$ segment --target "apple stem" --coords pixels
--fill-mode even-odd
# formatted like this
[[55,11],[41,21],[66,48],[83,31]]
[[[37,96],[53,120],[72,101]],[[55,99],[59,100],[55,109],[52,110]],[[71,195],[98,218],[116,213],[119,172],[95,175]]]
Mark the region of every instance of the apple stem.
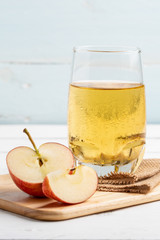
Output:
[[76,168],[72,168],[72,170],[71,168],[69,174],[71,175],[75,174],[76,170]]
[[34,141],[33,140],[33,139],[30,134],[28,130],[25,128],[23,131],[28,137],[33,146],[33,148],[34,148],[36,153],[38,156],[38,157],[40,168],[43,164],[43,162],[40,154],[39,151],[36,146]]

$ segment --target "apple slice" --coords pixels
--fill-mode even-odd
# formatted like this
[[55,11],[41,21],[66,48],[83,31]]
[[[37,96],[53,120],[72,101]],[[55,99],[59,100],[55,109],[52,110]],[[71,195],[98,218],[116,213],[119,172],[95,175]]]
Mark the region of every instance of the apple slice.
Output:
[[96,172],[92,168],[85,166],[81,165],[76,168],[69,170],[60,170],[53,172],[50,173],[46,176],[42,185],[42,188],[43,192],[47,197],[52,198],[61,202],[65,203],[74,204],[82,202],[86,200],[92,196],[95,192],[97,188],[98,181],[98,177]]
[[46,175],[50,172],[60,169],[64,170],[68,169],[73,168],[74,164],[74,158],[72,152],[65,146],[61,144],[52,142],[43,144],[38,149],[32,139],[28,131],[25,128],[24,131],[28,136],[35,150],[35,151],[29,147],[23,146],[15,148],[9,152],[6,158],[8,168],[11,176],[16,185],[22,190],[27,193],[34,196],[40,196],[38,197],[44,196],[42,189],[42,183]]

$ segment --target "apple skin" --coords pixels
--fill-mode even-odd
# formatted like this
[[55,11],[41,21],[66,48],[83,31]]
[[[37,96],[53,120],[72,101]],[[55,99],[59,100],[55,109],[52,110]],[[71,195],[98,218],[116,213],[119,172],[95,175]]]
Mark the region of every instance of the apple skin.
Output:
[[9,151],[6,158],[7,168],[8,166],[9,173],[13,181],[19,189],[20,189],[24,192],[30,195],[37,197],[45,197],[45,196],[42,190],[42,183],[30,183],[22,180],[17,177],[11,172],[9,168],[7,158],[8,160],[8,154],[9,156],[10,152],[16,149],[18,149],[22,147],[23,149],[23,146],[19,146],[21,147],[17,147]]
[[22,190],[24,192],[30,195],[37,197],[45,197],[45,196],[42,190],[42,183],[30,183],[22,180],[18,178],[14,175],[13,175],[11,171],[9,170],[10,175],[12,179],[18,188]]
[[[56,200],[62,203],[73,205],[81,203],[87,200],[87,199],[83,201],[81,201],[74,203],[68,202],[63,200],[55,195],[50,186],[48,176],[46,175],[42,184],[42,189],[46,197],[52,199]],[[96,191],[96,188],[95,191],[90,195],[88,199],[94,195]],[[72,175],[72,171],[71,169],[68,173],[68,174]],[[96,173],[97,179],[97,186],[98,184],[98,176]]]
[[[78,204],[84,202],[82,201],[75,203],[69,203],[59,198],[54,194],[50,188],[49,181],[47,177],[45,177],[45,178],[42,185],[43,192],[45,193],[45,196],[51,199],[53,199],[63,203],[73,205]],[[89,198],[93,196],[96,191],[95,189],[95,192],[92,193]],[[97,177],[97,185],[98,183],[98,175]]]
[[50,187],[49,180],[47,177],[47,175],[44,179],[42,186],[43,192],[44,192],[46,197],[53,199],[54,199],[60,202],[66,203],[68,203],[63,201],[55,195],[52,191]]
[[[25,146],[18,146],[20,147],[15,147],[15,148],[9,151],[6,157],[6,161],[9,172],[10,175],[13,181],[19,189],[20,189],[24,192],[30,195],[37,197],[46,197],[43,192],[42,189],[42,185],[43,181],[37,183],[27,182],[15,176],[16,175],[12,173],[9,167],[8,160],[8,155],[13,151],[16,149],[22,148]],[[59,143],[52,142],[48,142],[43,144],[49,144],[53,143],[59,145],[61,145],[67,149],[71,153],[73,158],[73,162],[71,166],[71,169],[74,165],[74,157],[70,149],[63,145]],[[43,145],[42,143],[41,147]]]

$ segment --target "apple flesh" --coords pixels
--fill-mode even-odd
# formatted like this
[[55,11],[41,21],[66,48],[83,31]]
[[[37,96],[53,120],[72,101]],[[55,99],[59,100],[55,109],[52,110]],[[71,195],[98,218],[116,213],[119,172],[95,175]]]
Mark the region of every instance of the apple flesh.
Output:
[[24,146],[15,148],[9,152],[6,159],[9,172],[13,180],[18,187],[23,191],[31,195],[40,197],[44,196],[42,189],[42,183],[46,175],[51,172],[61,169],[62,170],[73,168],[74,164],[74,158],[72,152],[65,146],[61,144],[52,142],[50,143],[46,143],[41,145],[38,150],[38,153],[32,149]]
[[42,189],[44,194],[49,198],[51,198],[59,201],[64,203],[73,204],[81,203],[91,197],[95,192],[97,188],[98,181],[98,177],[96,172],[92,168],[85,166],[81,165],[76,168],[69,170],[60,170],[53,172],[49,173],[45,178],[42,185]]

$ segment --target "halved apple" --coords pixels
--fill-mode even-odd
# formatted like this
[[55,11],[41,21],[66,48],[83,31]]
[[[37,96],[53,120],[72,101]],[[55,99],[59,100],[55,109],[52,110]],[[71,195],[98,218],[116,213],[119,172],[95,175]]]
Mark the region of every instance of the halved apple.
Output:
[[[18,187],[25,192],[31,195],[36,196],[40,196],[38,197],[44,196],[42,189],[42,183],[46,175],[50,172],[55,171],[59,169],[64,170],[68,169],[73,168],[74,164],[74,158],[72,152],[65,146],[61,144],[52,142],[43,144],[37,149],[32,139],[30,139],[35,149],[35,151],[29,147],[23,146],[12,149],[8,154],[6,159],[9,172],[13,180]],[[31,138],[30,134],[28,138]],[[27,134],[29,134],[27,130]]]
[[96,172],[92,168],[82,165],[81,165],[76,168],[69,170],[60,170],[47,174],[42,185],[42,189],[44,194],[49,198],[52,198],[61,202],[65,203],[74,204],[82,202],[86,200],[92,196],[95,192],[97,188],[98,181],[98,177]]

